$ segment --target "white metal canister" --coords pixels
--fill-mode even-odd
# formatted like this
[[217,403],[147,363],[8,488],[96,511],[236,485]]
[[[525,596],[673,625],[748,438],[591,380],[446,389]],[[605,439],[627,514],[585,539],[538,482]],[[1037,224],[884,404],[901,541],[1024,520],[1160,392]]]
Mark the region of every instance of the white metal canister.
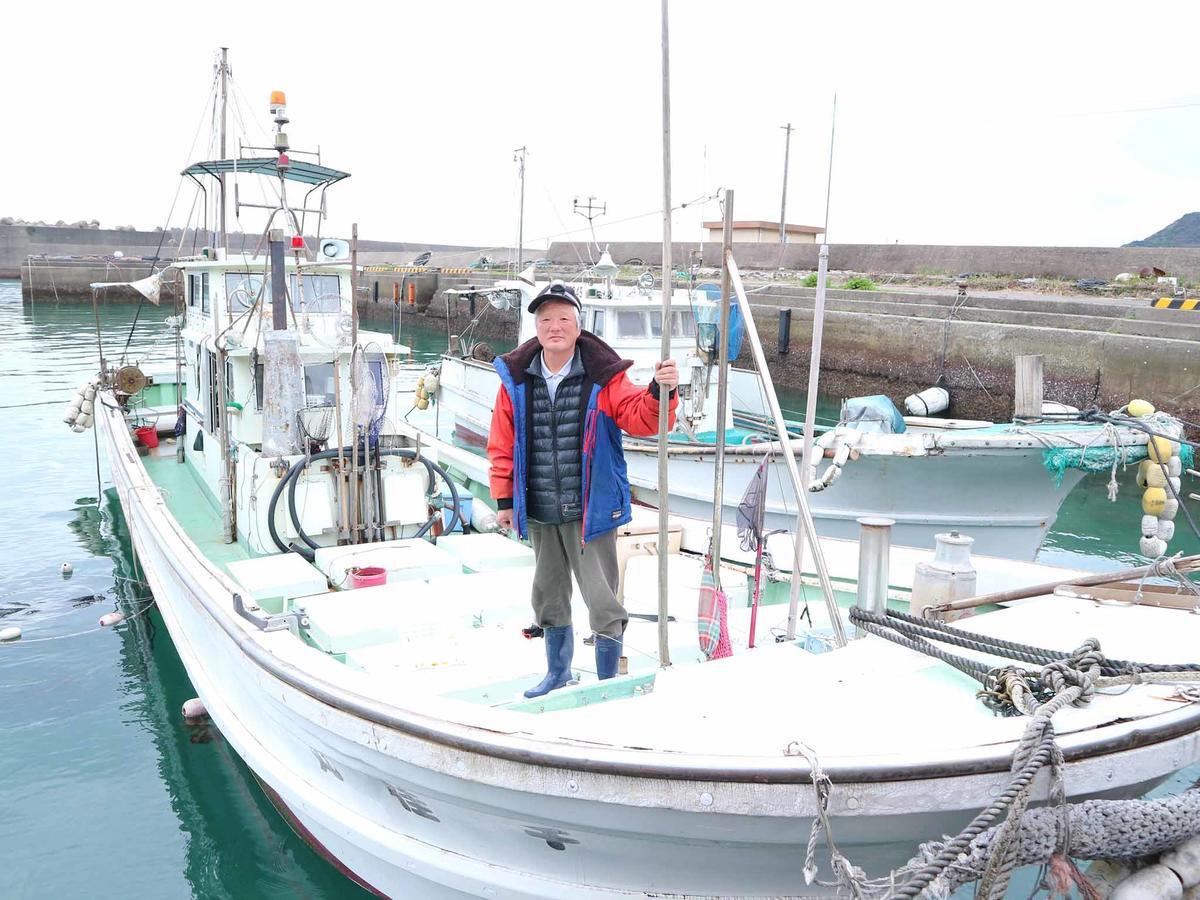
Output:
[[[970,559],[970,548],[974,541],[971,537],[954,532],[935,535],[935,553],[932,561],[918,563],[915,568],[910,605],[910,615],[924,618],[924,610],[929,607],[973,596],[976,592],[977,576]],[[945,620],[953,620],[962,617],[962,613],[944,615]]]
[[910,415],[917,416],[928,416],[945,411],[949,404],[949,393],[945,388],[937,387],[932,387],[905,398],[905,407]]

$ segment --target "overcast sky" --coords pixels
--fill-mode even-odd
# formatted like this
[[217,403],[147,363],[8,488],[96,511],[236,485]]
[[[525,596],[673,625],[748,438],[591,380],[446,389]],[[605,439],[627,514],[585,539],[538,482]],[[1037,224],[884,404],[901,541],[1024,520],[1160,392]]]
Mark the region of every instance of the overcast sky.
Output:
[[[596,221],[599,240],[659,239],[662,192],[660,7],[658,0],[494,2],[293,3],[11,4],[0,71],[7,93],[0,215],[147,227],[165,223],[185,163],[212,155],[205,116],[217,47],[229,45],[239,111],[255,143],[266,139],[270,90],[287,91],[293,147],[321,148],[323,161],[354,176],[330,191],[328,233],[346,233],[356,220],[363,238],[491,245],[514,243],[518,202],[514,147],[528,146],[525,221],[527,247],[587,226],[571,203],[594,194],[609,212]],[[673,203],[733,187],[737,218],[779,220],[785,122],[794,124],[786,218],[802,225],[823,223],[832,96],[839,97],[829,233],[832,242],[1072,245],[1115,245],[1146,236],[1200,205],[1200,73],[1192,51],[1200,28],[1198,3],[1006,2],[987,14],[979,3],[833,3],[673,0],[670,7]],[[720,217],[712,202],[690,206],[674,215],[675,240],[698,240],[701,219]],[[195,190],[184,186],[169,224],[185,225]],[[257,232],[261,214],[247,210],[240,224]]]

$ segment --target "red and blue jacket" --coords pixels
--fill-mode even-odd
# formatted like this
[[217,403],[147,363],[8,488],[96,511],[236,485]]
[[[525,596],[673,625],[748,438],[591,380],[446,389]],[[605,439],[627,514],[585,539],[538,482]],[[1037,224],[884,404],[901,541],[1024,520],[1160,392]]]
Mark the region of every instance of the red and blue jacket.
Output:
[[[621,431],[645,438],[657,434],[660,402],[658,384],[652,381],[648,387],[635,386],[625,373],[634,363],[620,358],[604,341],[587,331],[581,331],[576,345],[584,370],[584,394],[587,398],[582,446],[583,498],[582,539],[586,542],[628,522],[632,519],[630,490],[621,439]],[[492,362],[501,379],[490,429],[488,443],[491,493],[500,510],[512,508],[519,536],[528,536],[527,502],[526,493],[529,460],[528,407],[530,400],[526,371],[542,348],[535,337]],[[673,426],[677,397],[673,390],[669,396],[669,423]]]

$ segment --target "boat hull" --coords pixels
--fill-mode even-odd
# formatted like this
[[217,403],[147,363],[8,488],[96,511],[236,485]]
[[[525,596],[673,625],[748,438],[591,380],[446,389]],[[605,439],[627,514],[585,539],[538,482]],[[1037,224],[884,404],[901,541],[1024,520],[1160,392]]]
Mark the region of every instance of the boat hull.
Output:
[[[816,809],[810,774],[802,759],[783,753],[760,759],[673,754],[541,740],[496,722],[483,727],[452,701],[422,708],[416,698],[384,696],[370,678],[302,644],[287,631],[265,633],[234,613],[232,598],[238,586],[204,557],[173,518],[134,450],[119,413],[98,405],[113,476],[137,554],[183,664],[215,724],[306,837],[359,881],[384,896],[556,898],[731,895],[820,896],[803,886],[802,859]],[[957,831],[1006,784],[1008,747],[946,760],[843,761],[828,768],[835,785],[829,809],[835,837],[844,853],[875,875],[907,860],[920,840]],[[1200,757],[1200,713],[1187,709],[1137,725],[1117,725],[1087,738],[1063,738],[1070,798],[1135,796]]]
[[[933,547],[935,535],[955,529],[974,537],[973,553],[1033,561],[1068,494],[1082,478],[1082,472],[1069,468],[1058,481],[1044,466],[1041,446],[969,449],[959,448],[919,455],[864,455],[848,462],[832,486],[807,496],[819,535],[856,540],[860,516],[884,516],[895,520],[892,543],[914,547]],[[443,360],[437,426],[450,430],[459,445],[485,446],[499,379],[492,368],[465,360]],[[675,514],[703,519],[712,518],[715,453],[697,453],[694,445],[673,447],[669,454],[669,510]],[[659,504],[657,447],[626,439],[625,452],[632,492],[637,501],[656,508]],[[795,505],[787,473],[777,455],[768,483],[767,528],[795,531]],[[744,447],[726,455],[724,521],[733,525],[737,507],[762,454],[747,453]]]
[[[1058,483],[1043,466],[1041,449],[1007,449],[983,452],[965,451],[923,456],[863,456],[847,464],[831,488],[807,496],[818,534],[830,538],[858,539],[860,516],[885,516],[894,520],[891,541],[900,546],[933,547],[935,534],[957,530],[974,537],[973,553],[1033,561],[1069,492],[1083,476],[1078,470],[1068,470]],[[669,509],[676,515],[711,518],[715,453],[672,456],[669,471]],[[657,449],[626,444],[625,453],[633,497],[646,505],[657,507],[660,501],[657,468]],[[766,528],[796,531],[796,509],[788,474],[779,461],[769,471]],[[723,521],[735,525],[737,507],[762,457],[749,455],[725,456]]]

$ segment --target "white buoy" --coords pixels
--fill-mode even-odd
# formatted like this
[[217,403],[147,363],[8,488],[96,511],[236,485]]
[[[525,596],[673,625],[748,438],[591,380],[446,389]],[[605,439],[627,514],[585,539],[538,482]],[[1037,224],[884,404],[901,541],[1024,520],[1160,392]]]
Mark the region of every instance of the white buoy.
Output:
[[104,614],[99,620],[99,625],[103,627],[108,627],[117,625],[125,619],[124,613],[117,611]]
[[910,415],[917,416],[928,416],[947,410],[949,403],[949,394],[946,389],[939,387],[933,387],[909,396],[905,400],[905,406]]
[[73,565],[69,562],[63,562],[60,569],[61,573],[64,578],[68,578],[72,576],[73,572]]
[[22,633],[21,629],[16,626],[11,626],[0,629],[0,642],[5,642],[17,640],[21,637]]
[[202,717],[207,715],[207,711],[201,698],[194,697],[184,702],[182,706],[182,714],[184,718],[192,719]]

